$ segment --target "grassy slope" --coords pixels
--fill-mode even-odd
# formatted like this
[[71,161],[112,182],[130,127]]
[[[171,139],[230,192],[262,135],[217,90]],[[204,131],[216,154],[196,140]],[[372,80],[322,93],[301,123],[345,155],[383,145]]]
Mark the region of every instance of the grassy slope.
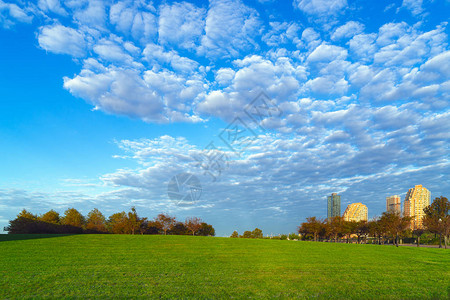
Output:
[[219,238],[178,236],[79,235],[59,237],[2,241],[11,237],[0,236],[0,298],[49,297],[158,297],[169,298],[192,297],[198,298],[261,297],[404,298],[428,298],[432,297],[447,298],[450,284],[450,251],[442,249],[345,244]]

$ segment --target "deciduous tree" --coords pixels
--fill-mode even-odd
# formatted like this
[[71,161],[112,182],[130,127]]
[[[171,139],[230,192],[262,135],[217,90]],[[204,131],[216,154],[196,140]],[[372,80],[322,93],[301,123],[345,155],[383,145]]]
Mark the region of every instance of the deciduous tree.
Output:
[[255,228],[252,232],[251,237],[254,238],[263,238],[263,233],[261,229],[257,228]]
[[399,236],[405,232],[408,229],[411,219],[410,217],[401,217],[400,214],[391,212],[384,212],[381,217],[380,221],[386,232],[392,236],[394,242],[397,247],[399,246]]
[[174,226],[176,222],[176,218],[174,217],[172,217],[166,214],[159,214],[155,219],[155,223],[158,227],[160,229],[164,232],[164,235],[166,235],[168,230],[169,230]]
[[128,233],[128,218],[126,213],[124,212],[119,212],[121,213],[116,213],[112,215],[108,218],[107,225],[108,231],[115,234],[124,234]]
[[135,207],[132,207],[130,212],[128,212],[128,219],[127,217],[128,223],[128,228],[130,232],[130,233],[134,235],[137,231],[140,231],[142,224],[148,219],[146,218],[140,218],[137,213]]
[[95,208],[87,214],[86,227],[87,230],[91,230],[95,232],[105,232],[107,231],[106,224],[106,220],[103,214],[96,208]]
[[322,222],[321,220],[314,217],[310,217],[306,219],[306,222],[302,223],[300,227],[298,227],[298,233],[299,233],[303,235],[307,235],[309,234],[313,236],[315,242],[316,241],[320,233],[324,228],[323,220]]
[[212,225],[208,224],[204,222],[202,224],[201,222],[201,227],[197,234],[197,235],[202,236],[215,236],[215,230]]
[[59,213],[53,210],[51,210],[47,212],[39,217],[40,220],[44,222],[56,224],[60,224],[60,217]]
[[74,208],[70,208],[65,211],[65,212],[63,217],[61,221],[62,224],[82,228],[84,224],[85,220],[83,216],[79,211]]
[[201,226],[202,221],[200,218],[194,217],[190,217],[192,218],[187,218],[185,221],[185,225],[186,227],[192,234],[193,235],[201,229],[202,225]]
[[423,219],[423,223],[426,228],[431,232],[435,233],[439,235],[439,247],[442,248],[442,236],[444,236],[444,241],[445,249],[447,246],[447,238],[450,232],[450,218],[449,213],[450,207],[450,203],[446,197],[442,196],[434,199],[432,204],[426,207],[424,210],[425,215]]

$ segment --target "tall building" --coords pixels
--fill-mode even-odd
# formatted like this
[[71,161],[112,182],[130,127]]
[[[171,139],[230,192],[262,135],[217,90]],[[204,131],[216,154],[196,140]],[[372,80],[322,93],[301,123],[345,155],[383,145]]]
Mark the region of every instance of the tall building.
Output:
[[400,196],[396,195],[392,196],[386,197],[386,212],[391,212],[401,214],[401,203]]
[[414,229],[423,228],[422,221],[425,214],[423,210],[426,206],[430,205],[430,200],[431,196],[430,191],[421,185],[417,185],[413,188],[409,189],[406,195],[404,203],[404,216],[412,217],[410,228]]
[[348,205],[344,213],[343,217],[345,221],[357,221],[355,222],[362,221],[368,221],[368,210],[367,206],[361,203],[353,203],[349,205]]
[[328,196],[328,209],[327,218],[330,219],[333,217],[340,216],[341,216],[341,211],[340,206],[341,200],[341,196],[336,193],[332,193],[331,196]]

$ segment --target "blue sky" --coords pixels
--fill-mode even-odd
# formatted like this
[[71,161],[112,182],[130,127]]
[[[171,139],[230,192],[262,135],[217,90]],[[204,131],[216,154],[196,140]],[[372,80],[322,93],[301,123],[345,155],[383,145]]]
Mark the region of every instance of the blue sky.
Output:
[[[42,214],[51,208],[61,211],[73,206],[86,214],[97,207],[107,215],[135,206],[141,215],[152,217],[165,211],[182,219],[197,215],[214,226],[220,236],[260,227],[266,235],[291,232],[308,216],[326,217],[326,196],[335,191],[342,195],[342,213],[348,203],[361,202],[368,206],[370,217],[380,215],[385,207],[385,197],[396,194],[404,196],[409,188],[419,183],[430,189],[432,197],[449,196],[450,84],[450,53],[448,45],[448,0],[358,1],[345,0],[243,1],[80,1],[68,0],[10,1],[0,0],[0,221],[1,228],[23,208]],[[178,205],[167,196],[167,184],[173,176],[186,172],[194,174],[202,184],[202,196],[190,205]],[[224,158],[223,169],[212,174],[205,171],[205,164],[199,165],[197,158],[212,154]],[[244,112],[255,108],[255,102],[268,104],[272,112],[255,121]],[[249,139],[245,145],[227,139],[237,123]],[[207,145],[217,147],[212,151],[206,151]]]

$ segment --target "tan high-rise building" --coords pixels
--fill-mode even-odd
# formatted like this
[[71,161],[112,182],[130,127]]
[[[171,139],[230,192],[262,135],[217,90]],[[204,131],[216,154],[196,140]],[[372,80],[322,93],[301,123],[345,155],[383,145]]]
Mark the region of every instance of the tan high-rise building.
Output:
[[421,185],[417,185],[413,188],[409,189],[406,195],[404,203],[404,216],[412,217],[410,228],[413,229],[423,228],[422,221],[425,214],[423,210],[426,206],[430,205],[430,201],[431,195],[429,190],[425,188]]
[[349,205],[348,205],[344,213],[343,217],[345,221],[367,221],[368,219],[368,210],[367,206],[361,203],[353,203]]
[[386,212],[391,212],[396,213],[400,215],[401,213],[401,203],[400,196],[396,195],[392,196],[386,197]]

